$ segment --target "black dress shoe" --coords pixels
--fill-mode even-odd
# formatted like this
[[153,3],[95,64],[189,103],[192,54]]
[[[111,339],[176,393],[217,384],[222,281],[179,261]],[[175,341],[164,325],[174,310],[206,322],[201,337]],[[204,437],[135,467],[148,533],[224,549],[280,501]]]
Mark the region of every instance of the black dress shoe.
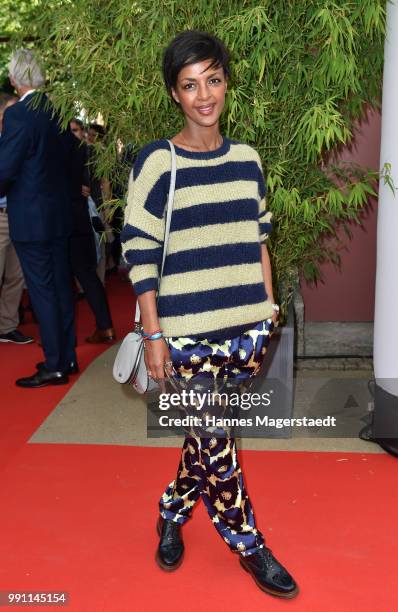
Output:
[[183,560],[184,546],[181,535],[181,525],[171,520],[160,517],[157,524],[157,530],[160,537],[160,540],[156,555],[156,560],[159,566],[166,571],[174,571],[181,565]]
[[57,371],[53,372],[49,371],[43,367],[30,377],[21,378],[16,381],[16,385],[20,387],[29,388],[37,388],[46,386],[51,385],[58,385],[67,384],[69,380],[68,376],[62,372]]
[[[79,373],[79,367],[77,362],[71,362],[68,367],[64,372],[64,374],[70,375]],[[46,367],[44,362],[40,362],[36,364],[37,371],[42,369]]]
[[272,595],[283,598],[293,598],[298,594],[299,590],[296,583],[292,577],[273,555],[270,549],[263,547],[259,552],[245,556],[240,555],[240,562],[243,568],[251,574],[258,587],[263,591]]

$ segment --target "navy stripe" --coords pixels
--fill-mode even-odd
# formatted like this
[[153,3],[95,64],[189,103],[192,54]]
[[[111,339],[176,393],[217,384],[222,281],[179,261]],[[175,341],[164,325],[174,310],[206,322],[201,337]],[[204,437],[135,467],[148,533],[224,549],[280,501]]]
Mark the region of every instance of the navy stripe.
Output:
[[258,176],[259,170],[256,161],[243,161],[241,162],[235,161],[213,166],[205,166],[201,167],[197,166],[186,168],[179,168],[177,174],[176,189],[194,186],[214,185],[222,183],[227,183],[233,181],[243,180],[258,181]]
[[224,288],[190,293],[182,295],[160,296],[158,300],[158,307],[159,315],[168,317],[185,315],[236,307],[263,302],[266,298],[264,283],[258,283],[256,284],[240,285]]
[[145,202],[144,207],[147,211],[159,219],[162,219],[167,201],[167,196],[170,184],[170,178],[171,172],[169,171],[162,174],[150,191]]
[[259,224],[260,230],[260,234],[269,233],[272,231],[272,224],[270,223],[261,223]]
[[173,254],[167,255],[165,263],[164,276],[173,274],[206,269],[212,269],[220,267],[244,264],[255,263],[261,261],[261,248],[259,242],[249,242],[251,243],[229,244],[225,245],[194,249],[183,251]]
[[223,156],[224,155],[229,152],[231,141],[227,137],[223,137],[223,141],[222,145],[218,148],[214,150],[210,151],[189,151],[174,144],[176,153],[180,156],[186,158],[200,160],[208,160]]
[[121,242],[124,243],[134,238],[138,237],[145,238],[149,240],[154,241],[163,246],[163,241],[158,241],[155,237],[136,227],[129,224],[126,224],[123,229],[121,233],[120,238]]
[[[193,336],[183,336],[193,340],[206,339],[210,342],[221,339],[225,340],[228,339],[232,339],[242,335],[246,331],[254,329],[261,323],[262,325],[262,321],[254,321],[250,323],[227,327],[219,329],[218,327],[214,329],[209,329],[209,331],[198,333]],[[177,337],[170,337],[171,340],[179,338]]]
[[128,264],[132,265],[151,264],[159,264],[162,260],[162,254],[163,250],[161,246],[157,248],[149,249],[142,250],[144,249],[130,249],[125,252],[124,256]]
[[233,201],[219,202],[205,204],[201,204],[178,210],[173,211],[171,225],[171,231],[184,230],[182,229],[194,228],[209,225],[222,224],[250,220],[257,220],[258,208],[258,202],[254,199],[238,199]]
[[166,149],[170,150],[167,140],[161,140],[154,141],[148,144],[141,149],[138,154],[135,162],[133,168],[133,175],[135,181],[138,178],[143,166],[148,158],[151,154],[158,150]]
[[266,187],[263,174],[262,171],[259,170],[258,180],[259,188],[259,195],[261,201],[265,196],[266,194]]
[[140,281],[139,281],[133,284],[135,294],[138,296],[145,292],[152,290],[153,290],[157,291],[158,287],[158,279],[156,278],[150,278]]

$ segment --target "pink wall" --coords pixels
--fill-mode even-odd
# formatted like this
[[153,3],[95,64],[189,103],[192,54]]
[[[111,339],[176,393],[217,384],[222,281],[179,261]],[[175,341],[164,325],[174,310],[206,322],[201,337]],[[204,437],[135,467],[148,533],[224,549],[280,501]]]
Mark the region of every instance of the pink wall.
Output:
[[[316,286],[311,286],[304,281],[300,282],[305,306],[305,319],[311,321],[372,321],[374,312],[375,273],[376,269],[376,231],[377,203],[373,198],[370,210],[362,215],[363,223],[361,227],[351,222],[352,240],[348,239],[342,230],[339,234],[343,241],[344,249],[340,252],[341,260],[341,272],[329,263],[321,266],[323,281]],[[379,113],[369,110],[365,118],[355,130],[353,143],[350,148],[346,148],[339,154],[338,159],[345,160],[352,160],[364,166],[379,170],[381,118]]]

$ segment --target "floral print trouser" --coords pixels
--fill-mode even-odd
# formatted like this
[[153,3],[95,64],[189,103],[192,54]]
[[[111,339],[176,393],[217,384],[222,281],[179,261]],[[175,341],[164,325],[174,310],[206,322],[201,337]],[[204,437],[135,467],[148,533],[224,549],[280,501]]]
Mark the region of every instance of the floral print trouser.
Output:
[[[264,546],[264,538],[257,529],[251,504],[245,488],[241,469],[238,462],[235,440],[230,437],[201,437],[194,436],[185,438],[176,479],[169,484],[159,502],[161,517],[183,524],[189,519],[194,504],[202,497],[210,517],[218,532],[232,551],[247,555],[255,553]],[[224,340],[194,340],[190,338],[167,338],[177,379],[193,381],[197,377],[207,377],[215,379],[236,379],[243,382],[256,375],[263,361],[273,329],[272,319],[267,319],[252,329],[235,338]]]

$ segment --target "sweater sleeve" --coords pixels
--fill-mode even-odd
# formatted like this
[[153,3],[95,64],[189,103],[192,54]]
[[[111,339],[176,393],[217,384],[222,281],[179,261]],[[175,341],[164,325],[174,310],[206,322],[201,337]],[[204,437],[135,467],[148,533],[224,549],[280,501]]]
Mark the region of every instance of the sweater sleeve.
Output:
[[134,290],[137,296],[147,291],[157,290],[163,251],[164,230],[165,226],[164,213],[170,177],[170,155],[161,143],[150,144],[139,152],[130,176],[125,214],[124,226],[121,237],[123,255],[129,267],[129,276],[133,284]]
[[258,174],[258,185],[259,207],[259,213],[258,217],[259,225],[260,243],[266,243],[267,240],[272,230],[272,212],[267,210],[266,187],[262,168],[261,161],[257,154]]

